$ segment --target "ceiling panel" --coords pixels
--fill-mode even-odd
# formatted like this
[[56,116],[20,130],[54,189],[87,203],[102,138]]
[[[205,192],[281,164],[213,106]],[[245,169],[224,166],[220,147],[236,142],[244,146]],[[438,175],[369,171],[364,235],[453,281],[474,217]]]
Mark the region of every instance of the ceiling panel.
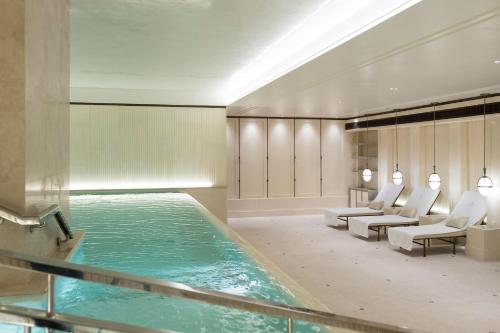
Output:
[[316,117],[345,117],[425,103],[475,95],[484,92],[500,92],[500,64],[494,62],[500,59],[500,3],[495,0],[425,0],[359,36],[304,65],[231,104],[228,109],[229,115],[240,115]]

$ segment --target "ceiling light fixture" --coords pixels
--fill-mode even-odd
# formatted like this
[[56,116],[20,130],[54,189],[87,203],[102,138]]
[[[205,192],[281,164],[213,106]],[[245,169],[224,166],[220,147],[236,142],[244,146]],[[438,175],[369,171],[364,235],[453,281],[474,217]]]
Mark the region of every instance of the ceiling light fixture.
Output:
[[394,184],[397,185],[401,185],[403,182],[403,175],[401,171],[399,169],[398,148],[398,113],[396,110],[396,121],[395,126],[396,146],[396,167],[393,173],[392,178]]
[[366,166],[362,173],[362,177],[365,182],[369,182],[371,180],[372,176],[372,172],[368,164],[369,151],[368,146],[369,148],[368,131],[368,114],[366,117],[366,145],[365,154]]
[[500,64],[500,60],[495,60],[494,63],[496,64]]
[[486,196],[490,195],[493,191],[493,183],[491,179],[486,174],[486,95],[484,95],[483,102],[483,176],[480,177],[477,183],[477,187],[482,196]]
[[428,179],[428,183],[430,188],[435,190],[439,189],[441,182],[440,176],[439,175],[436,171],[436,104],[434,104],[433,117],[433,173],[431,173]]

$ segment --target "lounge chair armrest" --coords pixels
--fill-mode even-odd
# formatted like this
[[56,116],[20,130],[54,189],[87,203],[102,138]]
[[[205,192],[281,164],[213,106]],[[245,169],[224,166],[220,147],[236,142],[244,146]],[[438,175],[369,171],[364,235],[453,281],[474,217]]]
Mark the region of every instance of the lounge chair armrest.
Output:
[[357,207],[368,207],[370,203],[371,202],[365,201],[358,201],[357,203]]
[[441,214],[437,215],[430,215],[420,216],[419,219],[419,225],[425,225],[436,224],[446,219],[449,215]]
[[401,207],[386,207],[383,209],[384,215],[398,215],[400,212],[401,211]]

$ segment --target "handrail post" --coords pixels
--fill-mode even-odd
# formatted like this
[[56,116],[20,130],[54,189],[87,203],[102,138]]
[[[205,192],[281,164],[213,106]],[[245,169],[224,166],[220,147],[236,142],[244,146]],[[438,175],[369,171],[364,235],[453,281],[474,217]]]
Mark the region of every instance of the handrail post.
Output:
[[55,285],[55,276],[51,274],[48,274],[48,278],[47,299],[47,311],[51,316],[55,311],[54,305],[55,291],[54,292]]
[[293,322],[292,318],[289,317],[288,320],[288,333],[293,333]]

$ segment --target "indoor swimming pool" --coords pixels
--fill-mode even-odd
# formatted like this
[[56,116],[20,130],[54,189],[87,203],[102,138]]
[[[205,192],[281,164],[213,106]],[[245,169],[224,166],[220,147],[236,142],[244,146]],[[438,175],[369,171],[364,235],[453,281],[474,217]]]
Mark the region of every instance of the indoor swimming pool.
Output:
[[[85,238],[72,258],[71,262],[165,280],[184,283],[190,286],[207,288],[234,294],[294,305],[298,304],[290,292],[251,259],[221,228],[206,215],[195,200],[187,194],[177,193],[149,194],[83,195],[71,196],[71,228],[85,230]],[[181,332],[286,332],[286,320],[177,298],[160,296],[58,277],[56,285],[56,311],[66,313],[160,329],[165,329]],[[293,332],[321,332],[322,328],[297,321]],[[45,308],[45,300],[16,300],[15,304],[39,308]],[[3,326],[2,332],[22,332],[21,328]]]

